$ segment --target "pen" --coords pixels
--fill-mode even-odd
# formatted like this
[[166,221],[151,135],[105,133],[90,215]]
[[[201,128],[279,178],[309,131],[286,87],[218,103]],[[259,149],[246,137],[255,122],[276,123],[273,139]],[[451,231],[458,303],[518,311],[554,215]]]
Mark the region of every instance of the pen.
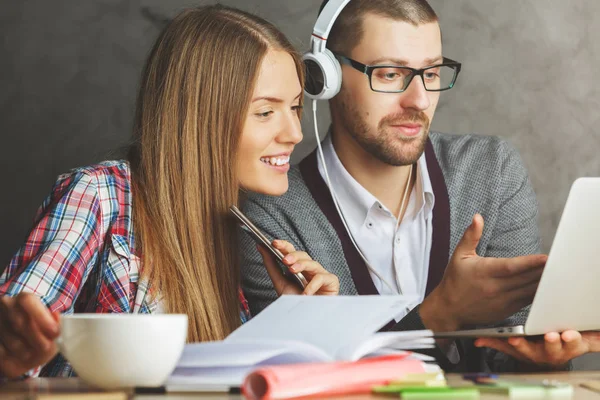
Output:
[[179,393],[218,393],[241,394],[241,387],[215,384],[214,384],[183,384],[179,385],[173,385],[154,387],[135,387],[135,394],[156,394]]

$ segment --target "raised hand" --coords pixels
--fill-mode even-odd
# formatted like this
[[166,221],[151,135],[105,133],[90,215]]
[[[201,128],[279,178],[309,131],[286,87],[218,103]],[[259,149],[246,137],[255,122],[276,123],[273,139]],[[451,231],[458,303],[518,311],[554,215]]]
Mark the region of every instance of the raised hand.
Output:
[[540,278],[547,259],[547,255],[533,255],[511,258],[488,258],[477,256],[476,249],[483,231],[484,222],[480,214],[475,214],[471,225],[467,228],[448,265],[441,283],[423,302],[420,308],[420,313],[426,327],[435,331],[451,331],[471,325],[492,323],[503,320],[532,302]]

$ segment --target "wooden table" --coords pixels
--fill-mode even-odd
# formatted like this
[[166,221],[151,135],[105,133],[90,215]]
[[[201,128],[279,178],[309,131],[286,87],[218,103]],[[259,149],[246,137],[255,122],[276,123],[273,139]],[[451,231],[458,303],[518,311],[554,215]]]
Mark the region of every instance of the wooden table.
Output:
[[[60,400],[64,399],[101,400],[136,399],[151,400],[155,399],[160,400],[193,399],[216,400],[239,400],[244,397],[238,395],[218,394],[183,394],[143,395],[128,393],[111,393],[101,392],[90,388],[77,378],[38,378],[20,382],[11,382],[0,386],[0,400],[24,400],[45,399]],[[549,374],[505,375],[501,376],[506,379],[515,377],[525,380],[555,379],[564,382],[571,383],[574,387],[574,394],[573,399],[579,400],[596,399],[600,400],[600,394],[579,386],[583,382],[593,380],[600,381],[600,372],[564,372]],[[367,395],[361,396],[331,397],[327,399],[361,400],[374,399],[382,400],[391,397],[374,396]],[[482,394],[481,400],[506,399],[505,396]],[[450,383],[460,379],[460,375],[448,374],[447,378]]]

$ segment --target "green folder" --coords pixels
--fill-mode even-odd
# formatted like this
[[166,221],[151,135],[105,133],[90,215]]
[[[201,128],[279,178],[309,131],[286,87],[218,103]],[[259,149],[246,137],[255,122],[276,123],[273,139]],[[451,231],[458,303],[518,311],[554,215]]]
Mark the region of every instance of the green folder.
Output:
[[403,386],[397,386],[393,385],[374,388],[374,392],[380,394],[395,394],[400,395],[400,398],[404,400],[435,399],[462,399],[466,400],[477,399],[479,398],[479,392],[476,387],[463,388],[424,386],[415,386],[411,387]]

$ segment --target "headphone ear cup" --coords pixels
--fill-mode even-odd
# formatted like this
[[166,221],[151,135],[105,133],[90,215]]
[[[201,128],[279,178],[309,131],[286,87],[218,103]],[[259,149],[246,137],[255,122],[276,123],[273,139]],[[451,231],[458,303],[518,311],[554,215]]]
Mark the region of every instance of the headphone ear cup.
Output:
[[304,90],[307,97],[317,100],[327,100],[333,98],[339,91],[341,87],[342,76],[341,71],[341,67],[338,61],[330,50],[326,49],[324,51],[316,53],[308,52],[303,55],[303,60],[305,67],[306,77]]

